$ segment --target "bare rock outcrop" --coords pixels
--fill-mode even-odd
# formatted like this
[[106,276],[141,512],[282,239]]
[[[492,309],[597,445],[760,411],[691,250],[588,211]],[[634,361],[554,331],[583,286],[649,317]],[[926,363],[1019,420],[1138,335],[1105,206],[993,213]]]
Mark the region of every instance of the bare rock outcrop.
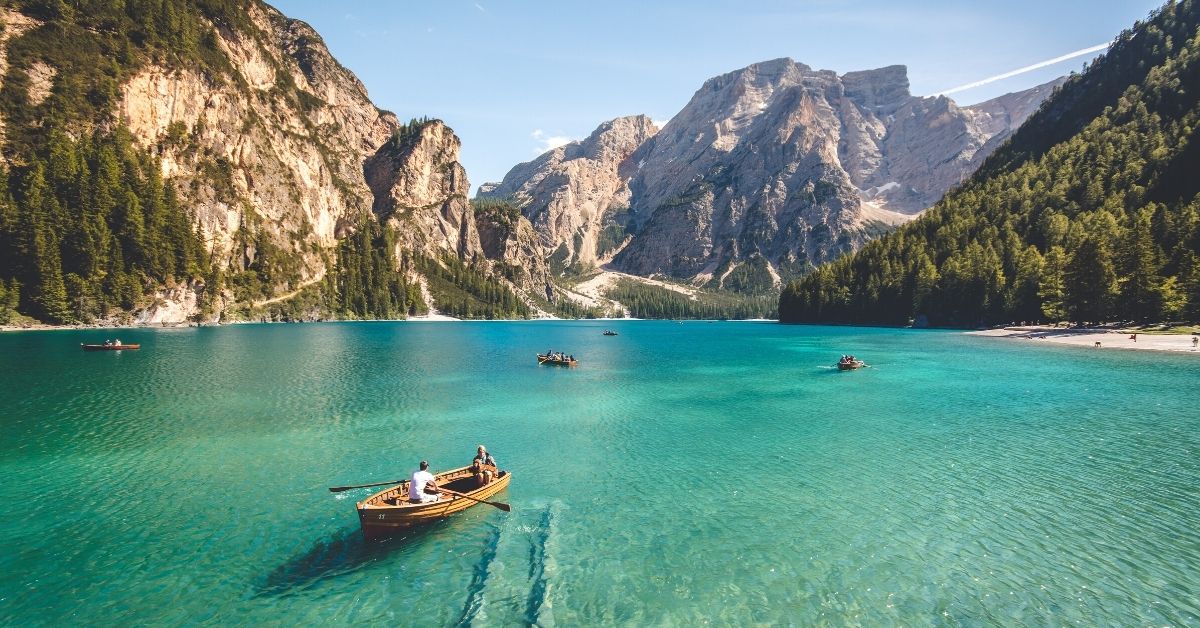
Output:
[[482,250],[468,198],[469,185],[464,168],[458,161],[460,141],[442,121],[430,121],[401,129],[364,163],[365,178],[374,198],[372,208],[375,214],[398,229],[405,248],[436,258],[445,250],[469,262],[479,258]]
[[615,226],[620,233],[623,210],[629,208],[630,192],[627,182],[637,168],[630,160],[632,153],[656,132],[657,128],[646,115],[619,118],[602,124],[585,140],[573,142],[545,153],[536,160],[515,166],[502,182],[481,185],[479,197],[512,198],[521,208],[539,234],[542,245],[564,265],[593,265],[606,256],[610,256],[621,242],[603,239],[605,228]]
[[[236,269],[247,262],[247,252],[234,249],[239,229],[265,230],[270,238],[300,261],[302,283],[325,274],[326,257],[320,251],[332,245],[352,216],[370,206],[374,198],[363,177],[361,165],[399,126],[393,115],[375,108],[360,81],[333,59],[320,37],[305,23],[288,18],[266,4],[250,3],[247,10],[253,32],[217,28],[220,44],[237,76],[217,81],[197,71],[152,65],[143,69],[123,85],[116,116],[144,146],[160,155],[164,175],[172,177],[193,209],[214,260]],[[295,286],[280,285],[277,289],[284,292]]]
[[586,264],[608,261],[603,252],[615,253],[612,268],[641,276],[661,275],[740,290],[769,290],[781,280],[858,247],[887,225],[906,221],[937,201],[947,190],[972,172],[1052,91],[1053,83],[964,108],[945,97],[913,97],[902,65],[843,74],[811,68],[788,59],[774,59],[710,79],[661,130],[635,123],[645,117],[621,118],[601,126],[589,139],[551,151],[513,169],[501,183],[481,187],[480,196],[513,197],[530,219],[553,260]]

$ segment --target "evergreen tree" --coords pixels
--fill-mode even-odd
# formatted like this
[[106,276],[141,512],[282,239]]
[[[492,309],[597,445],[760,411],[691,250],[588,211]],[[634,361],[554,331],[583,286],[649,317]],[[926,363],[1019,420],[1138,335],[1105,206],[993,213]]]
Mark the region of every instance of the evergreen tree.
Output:
[[1093,323],[1107,320],[1116,294],[1116,275],[1110,253],[1103,240],[1097,237],[1087,237],[1072,256],[1065,269],[1066,288],[1065,293],[1065,303],[1068,315],[1071,319],[1080,323]]
[[1178,315],[1198,321],[1192,256],[1200,249],[1200,178],[1195,177],[1195,164],[1200,162],[1200,50],[1200,1],[1185,0],[1166,4],[1148,20],[1121,34],[1107,54],[1056,92],[967,182],[949,193],[919,219],[786,286],[780,297],[780,318],[786,321],[829,321],[896,324],[926,313],[933,325],[976,325],[1035,319],[1061,320],[1068,316],[1093,322],[1121,319],[1155,321]]
[[1124,270],[1121,282],[1120,301],[1120,312],[1127,318],[1141,322],[1161,320],[1164,313],[1164,279],[1158,274],[1161,267],[1158,248],[1151,239],[1149,217],[1145,216],[1129,229],[1124,242]]

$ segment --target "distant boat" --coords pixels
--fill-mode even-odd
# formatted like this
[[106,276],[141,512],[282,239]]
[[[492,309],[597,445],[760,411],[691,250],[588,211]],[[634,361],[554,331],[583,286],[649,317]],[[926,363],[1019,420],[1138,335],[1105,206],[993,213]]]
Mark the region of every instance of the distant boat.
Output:
[[403,482],[379,492],[356,504],[362,531],[367,539],[372,539],[415,526],[431,523],[474,506],[505,489],[511,481],[512,475],[509,471],[500,471],[494,480],[481,487],[477,486],[474,475],[469,466],[438,473],[435,478],[438,487],[461,493],[463,496],[447,495],[435,502],[413,503],[408,501],[408,481]]
[[81,348],[85,351],[109,351],[132,350],[140,349],[140,344],[89,344],[81,343]]
[[549,364],[565,366],[576,366],[579,362],[571,356],[561,353],[553,352],[548,354],[537,354],[538,364]]
[[615,331],[611,330],[604,330],[603,335],[608,336],[616,336],[619,334]]
[[837,364],[837,368],[842,371],[855,370],[866,366],[865,362],[861,360],[849,358],[841,359]]

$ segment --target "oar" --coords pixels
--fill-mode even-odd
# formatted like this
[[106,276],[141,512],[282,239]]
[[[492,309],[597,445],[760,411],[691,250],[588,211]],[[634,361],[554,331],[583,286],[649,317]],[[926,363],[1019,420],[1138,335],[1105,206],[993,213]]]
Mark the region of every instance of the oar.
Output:
[[364,485],[350,486],[329,487],[329,491],[335,493],[353,489],[373,487],[394,484],[399,484],[405,480],[398,480],[394,481],[382,482]]
[[493,506],[506,512],[511,512],[511,506],[505,503],[488,501],[472,497],[468,495],[447,489],[439,488],[438,492],[446,493],[471,500],[476,502],[483,503]]

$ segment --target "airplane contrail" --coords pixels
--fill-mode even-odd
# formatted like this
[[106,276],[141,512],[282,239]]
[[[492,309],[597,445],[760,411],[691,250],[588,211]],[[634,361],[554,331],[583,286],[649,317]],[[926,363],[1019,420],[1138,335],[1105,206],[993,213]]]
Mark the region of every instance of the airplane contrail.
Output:
[[970,89],[988,84],[1048,66],[1077,57],[1107,49],[1113,42],[1109,42],[1072,52],[1047,60],[978,81],[939,92],[935,95],[946,95]]

